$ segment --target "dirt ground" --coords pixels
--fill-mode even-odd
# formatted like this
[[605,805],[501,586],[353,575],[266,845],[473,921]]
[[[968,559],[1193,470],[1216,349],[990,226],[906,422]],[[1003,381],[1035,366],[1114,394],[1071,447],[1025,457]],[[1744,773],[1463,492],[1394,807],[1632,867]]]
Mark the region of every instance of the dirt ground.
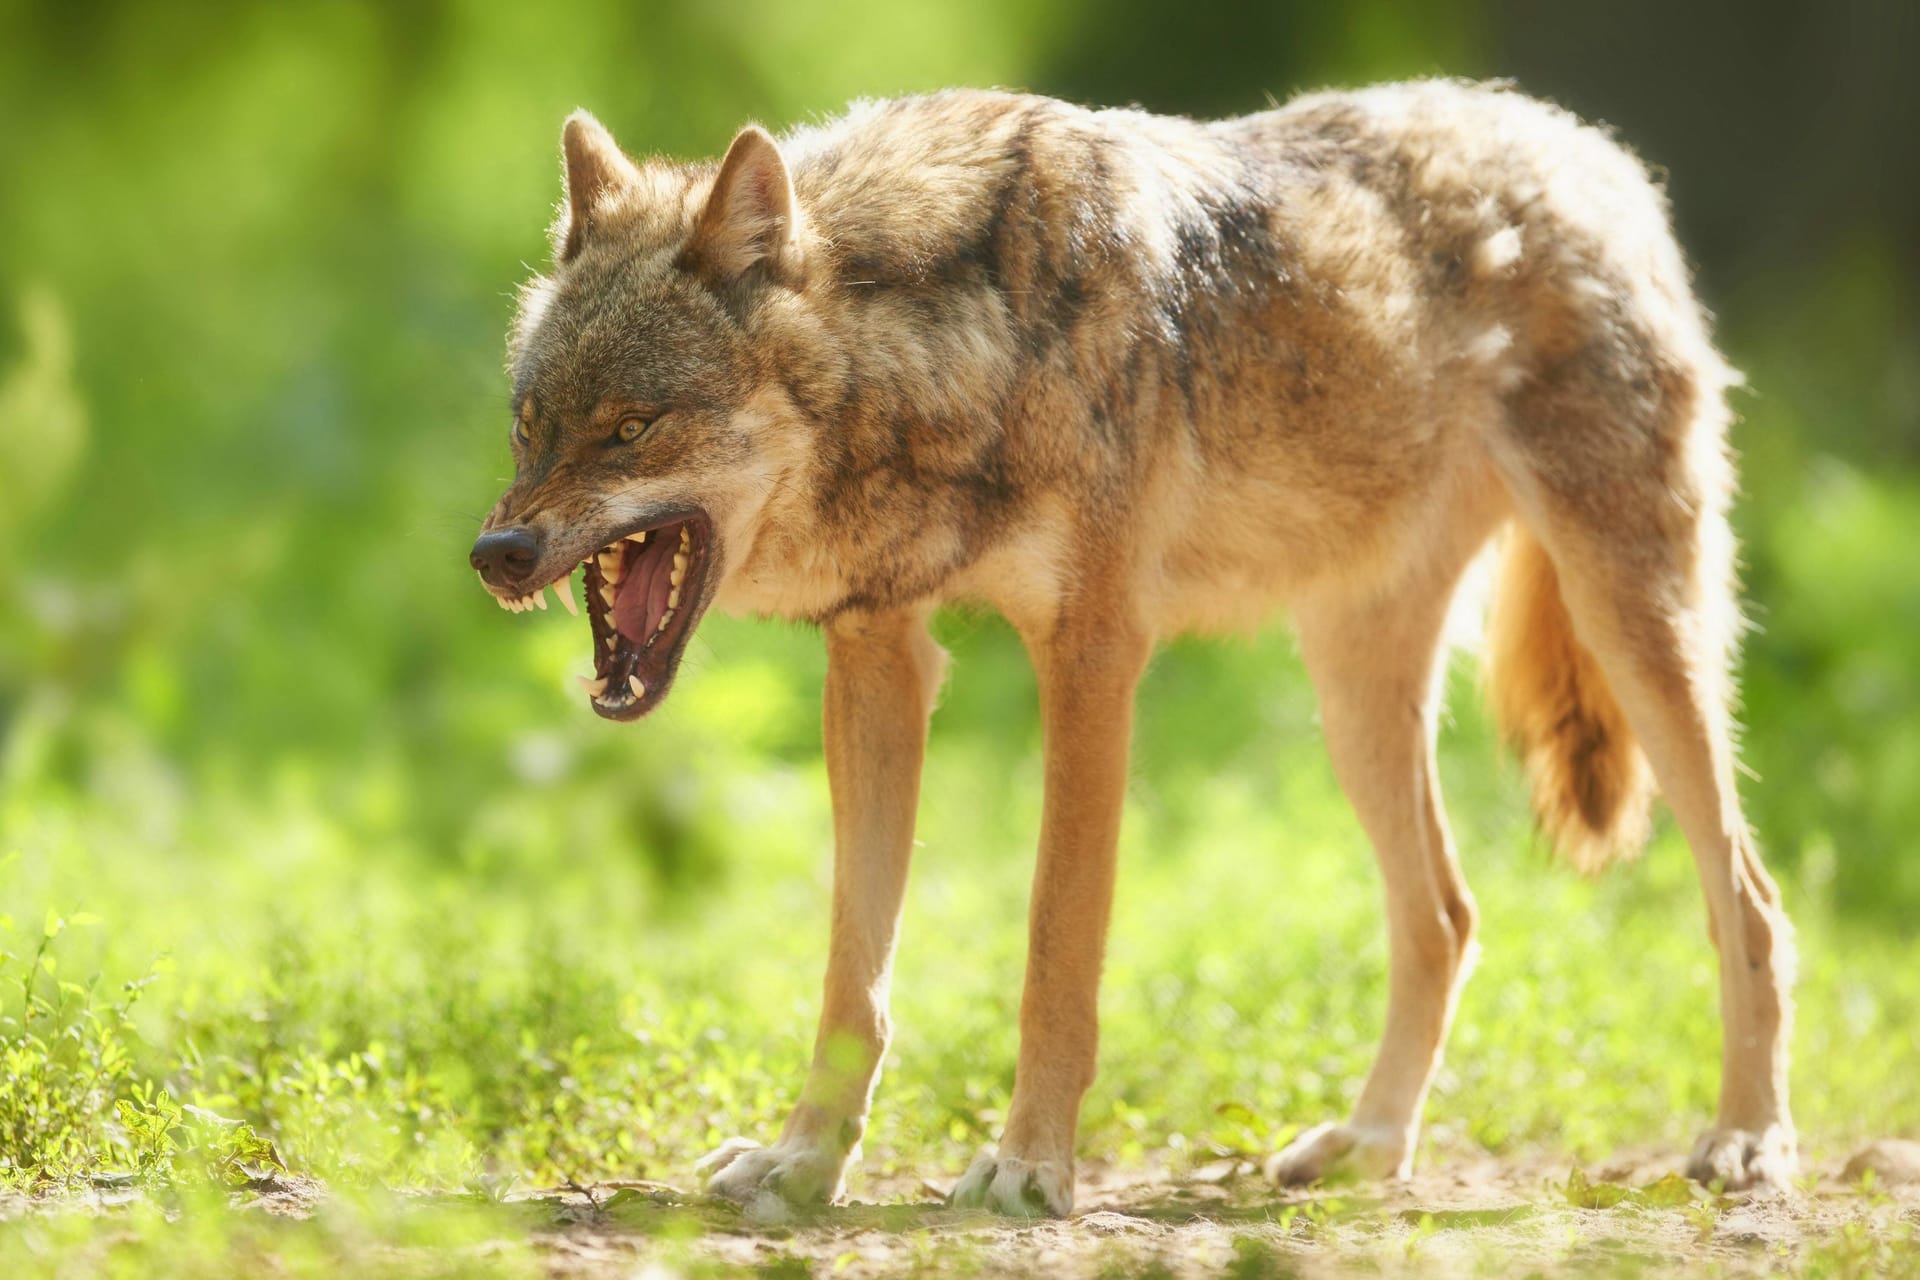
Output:
[[[1869,1247],[1854,1236],[1920,1241],[1920,1184],[1883,1185],[1865,1194],[1836,1167],[1792,1195],[1715,1197],[1691,1188],[1678,1204],[1674,1162],[1617,1164],[1586,1172],[1589,1204],[1633,1188],[1647,1189],[1607,1209],[1579,1207],[1570,1201],[1566,1164],[1486,1161],[1437,1170],[1408,1182],[1293,1193],[1276,1192],[1249,1163],[1222,1161],[1184,1178],[1083,1168],[1074,1219],[1023,1223],[941,1206],[930,1187],[904,1188],[884,1203],[856,1202],[787,1224],[757,1224],[733,1213],[704,1210],[705,1230],[690,1256],[757,1269],[799,1259],[814,1273],[854,1277],[975,1271],[993,1276],[1335,1276],[1404,1272],[1424,1275],[1577,1274],[1618,1275],[1686,1267],[1734,1277],[1797,1272],[1813,1250],[1840,1242],[1836,1273]],[[634,1189],[629,1208],[606,1200],[596,1209],[582,1193],[549,1194],[556,1221],[542,1236],[553,1275],[577,1277],[629,1274],[647,1254],[648,1216],[682,1210],[686,1200],[668,1189]]]
[[[1907,1143],[1811,1170],[1794,1192],[1770,1196],[1716,1196],[1679,1180],[1673,1158],[1622,1161],[1574,1173],[1563,1159],[1456,1161],[1407,1182],[1278,1192],[1247,1161],[1223,1160],[1178,1177],[1150,1170],[1082,1168],[1075,1218],[1025,1222],[944,1207],[933,1185],[863,1182],[865,1199],[773,1222],[660,1183],[617,1183],[524,1191],[488,1202],[499,1238],[460,1247],[473,1259],[528,1247],[555,1280],[650,1280],[738,1271],[776,1276],[867,1277],[923,1274],[1056,1277],[1629,1275],[1682,1272],[1731,1277],[1773,1275],[1920,1276],[1920,1144]],[[235,1198],[236,1208],[296,1219],[324,1213],[330,1196],[311,1181],[276,1179]],[[382,1252],[394,1270],[447,1273],[447,1250],[395,1245]],[[424,1214],[475,1197],[417,1197],[406,1212]],[[91,1211],[112,1214],[132,1193],[91,1196]]]

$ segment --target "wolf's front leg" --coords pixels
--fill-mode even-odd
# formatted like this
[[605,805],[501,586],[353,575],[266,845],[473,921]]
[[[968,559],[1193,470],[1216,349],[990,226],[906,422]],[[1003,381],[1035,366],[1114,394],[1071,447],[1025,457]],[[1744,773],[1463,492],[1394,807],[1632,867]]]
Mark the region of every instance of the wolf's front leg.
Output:
[[1089,592],[1104,617],[1065,620],[1043,640],[1028,638],[1040,685],[1045,746],[1045,793],[1039,855],[1030,908],[1029,958],[1020,1018],[1021,1040],[1012,1101],[1000,1145],[976,1159],[951,1193],[954,1203],[1025,1215],[1067,1215],[1073,1206],[1075,1137],[1080,1103],[1096,1072],[1098,983],[1113,892],[1116,847],[1125,785],[1134,693],[1151,645],[1144,630],[1123,622],[1126,602]]
[[824,704],[824,739],[834,815],[836,847],[831,947],[813,1063],[799,1101],[772,1148],[735,1138],[701,1162],[709,1192],[747,1204],[765,1194],[797,1205],[835,1199],[841,1194],[845,1173],[864,1131],[871,1097],[890,1032],[887,994],[908,865],[928,720],[947,659],[928,634],[922,612],[844,616],[827,627],[828,663]]

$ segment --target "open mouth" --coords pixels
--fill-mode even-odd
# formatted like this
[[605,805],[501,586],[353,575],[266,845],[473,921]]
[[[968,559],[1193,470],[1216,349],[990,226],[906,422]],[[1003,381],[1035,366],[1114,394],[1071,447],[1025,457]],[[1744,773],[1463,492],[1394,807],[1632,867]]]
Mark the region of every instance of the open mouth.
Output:
[[[598,715],[615,720],[635,719],[664,697],[700,611],[711,546],[711,522],[701,512],[622,534],[583,561],[586,602],[595,662],[594,676],[580,678]],[[511,610],[545,606],[544,590],[502,605]],[[572,611],[570,574],[552,585],[565,606]]]

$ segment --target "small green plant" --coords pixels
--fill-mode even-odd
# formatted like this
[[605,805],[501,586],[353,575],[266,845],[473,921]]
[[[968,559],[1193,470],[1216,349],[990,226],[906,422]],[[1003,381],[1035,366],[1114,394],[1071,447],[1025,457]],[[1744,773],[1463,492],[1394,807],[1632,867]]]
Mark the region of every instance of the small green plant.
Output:
[[[105,998],[98,975],[82,982],[63,977],[58,942],[68,929],[97,925],[98,917],[85,913],[48,913],[30,954],[0,950],[0,982],[19,997],[0,1017],[0,1180],[17,1188],[39,1190],[85,1181],[114,1181],[128,1174],[143,1182],[198,1181],[234,1187],[284,1167],[274,1146],[245,1123],[175,1099],[162,1084],[139,1073],[134,1052],[140,1043],[132,1009],[156,972],[121,984],[117,999]],[[13,919],[0,916],[0,931],[14,932]]]
[[1877,1226],[1869,1222],[1855,1219],[1816,1244],[1806,1255],[1802,1274],[1820,1280],[1913,1280],[1920,1277],[1920,1234],[1911,1222],[1895,1222]]
[[144,1179],[209,1183],[222,1186],[237,1186],[261,1181],[286,1168],[273,1144],[242,1121],[230,1119],[205,1108],[177,1102],[166,1091],[148,1080],[134,1083],[131,1096],[117,1101],[115,1110],[127,1135],[137,1170]]
[[1697,1241],[1703,1244],[1711,1240],[1718,1226],[1720,1211],[1717,1197],[1700,1200],[1696,1203],[1691,1203],[1684,1207],[1682,1212],[1695,1229]]
[[[0,983],[18,997],[0,1006],[0,1140],[0,1178],[10,1185],[32,1187],[65,1182],[123,1159],[141,1139],[98,1122],[133,1084],[131,1011],[146,980],[125,983],[117,1000],[103,999],[98,978],[79,983],[63,976],[55,941],[69,928],[93,925],[96,918],[81,913],[66,917],[50,910],[30,952],[23,954],[0,945]],[[0,935],[10,940],[17,928],[12,917],[0,917]]]

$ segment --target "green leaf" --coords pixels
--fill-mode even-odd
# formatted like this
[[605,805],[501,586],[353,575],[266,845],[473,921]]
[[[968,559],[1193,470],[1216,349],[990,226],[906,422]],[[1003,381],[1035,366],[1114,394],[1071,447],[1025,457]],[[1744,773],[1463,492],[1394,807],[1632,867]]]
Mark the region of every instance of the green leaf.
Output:
[[1631,1188],[1619,1184],[1589,1181],[1583,1170],[1576,1167],[1570,1174],[1564,1192],[1568,1203],[1576,1208],[1610,1210],[1633,1195]]
[[1249,1127],[1257,1126],[1257,1117],[1250,1107],[1239,1101],[1230,1100],[1219,1104],[1215,1108],[1215,1114],[1221,1117]]
[[1653,1208],[1674,1208],[1692,1204],[1696,1195],[1696,1186],[1691,1180],[1679,1174],[1670,1174],[1638,1189],[1632,1196],[1636,1202]]

